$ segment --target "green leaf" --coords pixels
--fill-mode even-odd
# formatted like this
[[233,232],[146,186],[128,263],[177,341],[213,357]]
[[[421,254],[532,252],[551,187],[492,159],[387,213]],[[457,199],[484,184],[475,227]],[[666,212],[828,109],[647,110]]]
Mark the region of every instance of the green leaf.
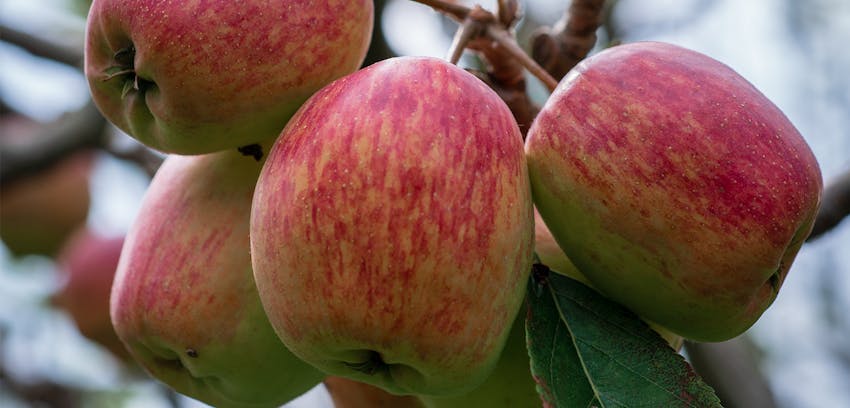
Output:
[[532,371],[542,397],[553,407],[565,408],[580,407],[721,407],[719,400],[712,389],[699,378],[687,362],[644,322],[624,307],[605,298],[589,287],[565,276],[536,269],[528,294],[529,309],[527,332]]
[[529,285],[527,296],[528,302],[528,313],[526,321],[526,332],[529,352],[531,359],[531,370],[537,385],[538,392],[543,400],[547,402],[547,406],[558,407],[590,407],[596,399],[593,389],[588,381],[570,334],[565,324],[561,321],[557,306],[548,286],[538,286],[534,280]]

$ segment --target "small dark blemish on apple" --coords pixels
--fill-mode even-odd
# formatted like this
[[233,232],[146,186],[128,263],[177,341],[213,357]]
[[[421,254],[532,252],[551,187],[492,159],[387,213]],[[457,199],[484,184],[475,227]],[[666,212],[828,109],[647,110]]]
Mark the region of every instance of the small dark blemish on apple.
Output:
[[198,352],[195,350],[191,348],[187,348],[186,350],[186,354],[190,357],[193,358],[197,358],[198,356]]
[[238,152],[246,156],[250,156],[254,158],[258,163],[262,158],[264,154],[263,151],[262,146],[258,144],[252,144],[250,145],[242,146],[237,148]]

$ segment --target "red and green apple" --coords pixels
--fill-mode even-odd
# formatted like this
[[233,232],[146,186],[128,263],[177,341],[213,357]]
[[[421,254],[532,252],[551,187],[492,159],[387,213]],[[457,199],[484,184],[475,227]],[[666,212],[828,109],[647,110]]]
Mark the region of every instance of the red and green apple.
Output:
[[775,299],[790,266],[811,228],[820,202],[822,183],[819,166],[805,140],[784,114],[757,89],[729,67],[705,55],[677,46],[654,41],[615,46],[583,61],[563,79],[529,129],[526,148],[535,203],[552,234],[576,266],[600,292],[632,309],[640,316],[685,337],[702,341],[721,341],[735,336],[749,328]]

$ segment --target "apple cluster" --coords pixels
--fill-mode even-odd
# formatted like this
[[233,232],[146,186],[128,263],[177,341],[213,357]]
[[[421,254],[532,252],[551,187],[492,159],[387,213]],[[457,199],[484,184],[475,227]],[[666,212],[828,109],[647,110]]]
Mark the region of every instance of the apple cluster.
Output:
[[544,106],[524,139],[510,110],[494,91],[473,75],[443,60],[423,57],[395,57],[360,69],[372,32],[373,4],[363,0],[240,1],[95,0],[88,19],[85,70],[94,100],[107,119],[144,144],[169,155],[153,179],[123,248],[111,294],[111,320],[127,350],[149,373],[179,392],[217,406],[273,406],[285,403],[326,379],[330,390],[342,390],[351,379],[391,394],[420,396],[409,405],[464,406],[481,397],[499,407],[498,390],[522,388],[521,397],[538,403],[528,369],[521,310],[535,249],[546,264],[584,282],[675,336],[716,342],[746,331],[773,301],[796,254],[812,226],[822,187],[817,163],[801,135],[772,103],[731,69],[703,54],[659,42],[617,45],[584,61],[566,76]]

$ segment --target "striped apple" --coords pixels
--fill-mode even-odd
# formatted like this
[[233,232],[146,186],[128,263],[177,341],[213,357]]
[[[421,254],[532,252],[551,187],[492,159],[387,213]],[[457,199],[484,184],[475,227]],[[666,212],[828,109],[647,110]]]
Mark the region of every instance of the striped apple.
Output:
[[644,317],[684,337],[704,341],[721,341],[735,336],[748,329],[774,300],[795,256],[810,231],[819,205],[822,186],[820,168],[808,145],[786,116],[751,84],[727,66],[703,54],[669,44],[648,42],[622,45],[603,51],[581,63],[561,81],[528,131],[526,147],[535,203],[551,232],[573,262],[598,290]]
[[403,56],[381,62],[336,81],[318,92],[297,112],[277,141],[260,176],[252,209],[251,230],[252,258],[261,299],[271,323],[289,350],[327,373],[369,383],[398,394],[444,395],[463,392],[481,383],[493,369],[521,304],[531,264],[534,228],[530,188],[520,131],[505,103],[476,77],[440,59]]
[[88,16],[85,49],[85,72],[94,102],[112,123],[146,145],[165,152],[183,154],[201,154],[247,145],[276,137],[294,112],[312,93],[333,80],[358,69],[366,54],[373,26],[373,0],[217,0],[195,1],[131,0],[94,0]]

